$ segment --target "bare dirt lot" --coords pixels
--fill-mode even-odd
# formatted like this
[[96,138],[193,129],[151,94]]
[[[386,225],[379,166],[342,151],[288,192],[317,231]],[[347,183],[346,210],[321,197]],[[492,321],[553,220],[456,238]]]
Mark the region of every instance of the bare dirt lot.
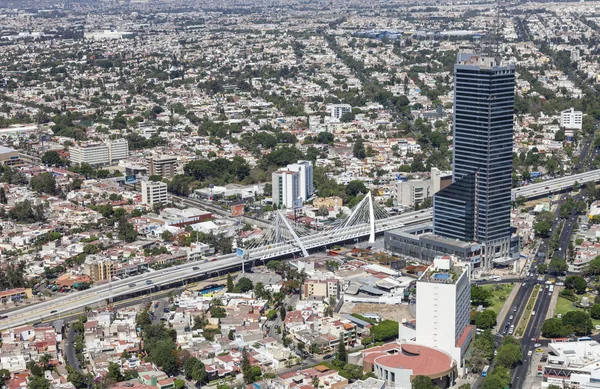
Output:
[[399,322],[403,319],[410,320],[415,318],[409,310],[407,305],[393,305],[379,304],[357,303],[345,303],[342,307],[340,311],[341,314],[354,313],[363,314],[368,313],[379,314],[384,319],[393,320]]

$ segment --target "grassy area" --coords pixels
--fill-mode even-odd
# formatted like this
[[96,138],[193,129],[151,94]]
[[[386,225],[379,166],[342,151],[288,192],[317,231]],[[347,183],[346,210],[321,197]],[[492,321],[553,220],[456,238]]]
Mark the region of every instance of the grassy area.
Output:
[[515,336],[520,337],[522,336],[529,322],[531,315],[531,313],[535,305],[540,289],[540,285],[536,285],[533,290],[528,300],[527,304],[518,324],[515,332]]
[[[585,310],[574,306],[572,302],[562,297],[559,297],[555,309],[555,316],[559,314],[563,315],[570,311],[579,310]],[[600,320],[592,319],[593,326],[600,325]],[[586,295],[590,300],[593,304],[594,295],[588,294],[590,295]]]
[[489,290],[492,294],[492,298],[490,299],[491,305],[485,309],[493,310],[497,315],[504,305],[514,286],[514,284],[492,284],[488,285],[482,285],[482,288]]

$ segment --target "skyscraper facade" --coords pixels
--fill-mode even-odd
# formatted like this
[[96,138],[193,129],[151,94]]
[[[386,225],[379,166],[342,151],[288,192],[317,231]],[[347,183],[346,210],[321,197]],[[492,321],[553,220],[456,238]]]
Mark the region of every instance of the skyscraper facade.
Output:
[[453,157],[453,183],[437,193],[434,197],[434,233],[443,237],[482,243],[484,267],[489,268],[494,258],[509,256],[511,231],[510,225],[514,96],[514,66],[501,66],[497,58],[485,57],[474,54],[459,54],[455,65]]

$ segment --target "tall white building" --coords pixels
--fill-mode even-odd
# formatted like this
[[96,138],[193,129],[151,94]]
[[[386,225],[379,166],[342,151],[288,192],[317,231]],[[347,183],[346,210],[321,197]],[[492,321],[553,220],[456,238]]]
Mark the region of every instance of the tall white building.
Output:
[[103,165],[111,163],[128,157],[128,143],[126,139],[120,138],[122,139],[110,140],[100,143],[86,143],[79,145],[72,146],[69,150],[71,163],[76,164]]
[[163,182],[142,181],[141,185],[142,197],[142,203],[147,204],[152,206],[156,203],[166,203],[168,198],[167,191],[167,184]]
[[123,138],[118,138],[120,139],[106,141],[108,148],[109,159],[110,163],[118,161],[122,159],[126,159],[128,156],[128,141]]
[[561,112],[561,116],[560,123],[562,127],[566,129],[581,130],[582,128],[582,123],[583,113],[580,111],[575,111],[574,108],[570,108]]
[[303,201],[307,201],[311,197],[314,192],[313,175],[313,166],[311,161],[299,161],[295,164],[291,164],[287,166],[288,170],[294,171],[299,173],[300,187],[300,192],[299,196],[301,197]]
[[455,263],[455,258],[451,256],[441,256],[435,258],[432,264],[417,281],[416,322],[416,342],[423,345],[440,349],[451,355],[457,363],[458,367],[462,365],[462,357],[466,351],[471,340],[473,327],[469,325],[470,317],[470,271],[469,266]]
[[301,194],[300,172],[287,169],[282,169],[272,173],[272,187],[273,203],[278,205],[280,207],[292,208],[294,205],[294,201],[298,201],[298,199],[302,199]]
[[333,104],[329,106],[330,110],[331,116],[334,119],[340,119],[344,113],[352,112],[352,108],[351,105],[347,104]]

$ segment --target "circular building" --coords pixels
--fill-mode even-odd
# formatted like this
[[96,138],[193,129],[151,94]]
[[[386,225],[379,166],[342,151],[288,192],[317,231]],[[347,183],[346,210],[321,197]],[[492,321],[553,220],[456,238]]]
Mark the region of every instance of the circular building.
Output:
[[414,377],[422,375],[431,378],[436,385],[441,388],[448,388],[453,385],[456,372],[456,363],[450,355],[442,350],[412,343],[391,343],[363,352],[363,370],[374,372],[377,377],[398,388],[411,388],[411,382]]

